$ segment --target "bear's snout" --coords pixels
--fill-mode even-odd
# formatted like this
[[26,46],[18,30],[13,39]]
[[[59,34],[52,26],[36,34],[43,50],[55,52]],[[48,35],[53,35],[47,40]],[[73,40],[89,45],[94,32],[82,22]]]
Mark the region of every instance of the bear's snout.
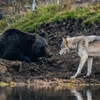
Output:
[[45,47],[45,54],[47,58],[48,58],[52,57],[53,53],[50,51],[48,47]]

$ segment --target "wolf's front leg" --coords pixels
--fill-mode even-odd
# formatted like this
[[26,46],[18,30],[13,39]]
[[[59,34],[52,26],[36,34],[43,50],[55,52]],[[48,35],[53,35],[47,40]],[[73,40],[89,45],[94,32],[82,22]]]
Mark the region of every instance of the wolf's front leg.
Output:
[[86,55],[85,57],[81,57],[80,63],[77,71],[75,75],[73,76],[70,77],[72,78],[76,78],[78,74],[80,74],[84,65],[84,64],[86,61],[88,57]]
[[85,77],[91,76],[90,75],[92,71],[92,68],[93,58],[91,57],[92,58],[88,58],[87,63],[87,75]]

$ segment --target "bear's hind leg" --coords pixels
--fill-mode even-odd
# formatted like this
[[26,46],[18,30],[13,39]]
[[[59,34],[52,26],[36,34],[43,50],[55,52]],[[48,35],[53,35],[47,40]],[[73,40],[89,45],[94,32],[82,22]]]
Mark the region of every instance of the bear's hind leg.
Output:
[[2,58],[4,59],[11,60],[15,60],[24,61],[28,63],[32,62],[31,61],[31,59],[27,56],[26,56],[21,53],[18,54],[10,52],[7,52],[3,54]]

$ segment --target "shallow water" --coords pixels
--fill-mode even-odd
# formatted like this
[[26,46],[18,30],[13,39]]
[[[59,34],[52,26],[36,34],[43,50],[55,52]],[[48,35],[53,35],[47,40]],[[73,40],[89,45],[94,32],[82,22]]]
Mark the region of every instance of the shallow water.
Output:
[[92,87],[78,88],[79,89],[74,88],[70,90],[68,89],[62,88],[64,89],[58,88],[41,88],[39,89],[35,87],[0,87],[0,100],[100,100],[100,88],[97,87],[93,88],[95,87],[90,88]]

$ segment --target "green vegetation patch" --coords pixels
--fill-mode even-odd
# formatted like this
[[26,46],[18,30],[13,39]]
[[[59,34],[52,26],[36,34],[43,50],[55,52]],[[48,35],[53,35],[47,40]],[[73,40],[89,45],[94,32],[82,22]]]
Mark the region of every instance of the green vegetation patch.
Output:
[[4,82],[0,82],[0,87],[4,87],[8,85],[8,84]]
[[[17,20],[12,24],[11,25],[10,29],[11,28],[17,28],[23,31],[28,32],[37,31],[39,26],[42,24],[44,24],[52,22],[59,22],[65,19],[70,18],[77,20],[81,19],[82,21],[83,19],[83,23],[82,23],[84,27],[87,23],[88,24],[92,23],[93,24],[97,22],[100,22],[100,5],[98,4],[99,5],[84,7],[73,7],[71,10],[71,8],[69,9],[60,5],[51,5],[42,7],[38,7],[37,12],[38,13],[30,11],[29,13],[22,18],[18,20]],[[5,26],[6,28],[6,20],[4,20],[4,22],[3,20],[1,24],[0,22],[0,29],[4,29]]]
[[57,6],[54,5],[46,7],[38,8],[37,13],[37,14],[31,11],[30,13],[29,13],[23,18],[18,21],[12,25],[11,26],[13,29],[15,27],[24,31],[29,32],[34,31],[32,30],[36,31],[39,26],[43,23],[48,23],[49,19],[53,17],[57,12],[58,6],[56,5]]

